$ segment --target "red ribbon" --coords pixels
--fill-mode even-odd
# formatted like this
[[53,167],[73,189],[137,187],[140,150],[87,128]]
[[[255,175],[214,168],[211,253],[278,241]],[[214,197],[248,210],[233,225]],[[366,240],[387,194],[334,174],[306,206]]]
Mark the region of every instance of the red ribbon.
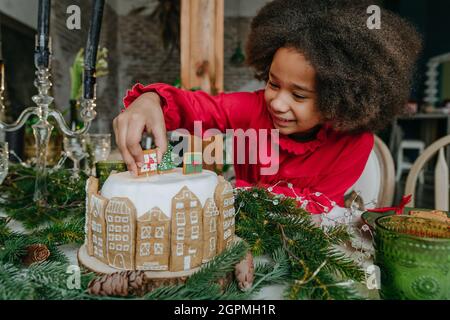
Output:
[[376,212],[381,213],[391,211],[395,211],[395,214],[399,215],[403,213],[403,210],[406,205],[411,201],[412,195],[407,195],[409,196],[403,196],[401,200],[399,205],[396,207],[388,207],[371,209],[367,209],[367,211],[372,212]]

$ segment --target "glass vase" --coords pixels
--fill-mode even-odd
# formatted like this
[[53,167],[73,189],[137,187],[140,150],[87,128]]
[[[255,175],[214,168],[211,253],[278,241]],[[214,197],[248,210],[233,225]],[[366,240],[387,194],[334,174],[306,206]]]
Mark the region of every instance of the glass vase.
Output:
[[409,216],[397,215],[380,217],[375,222],[374,242],[375,248],[375,263],[381,270],[381,287],[380,296],[384,299],[414,299],[423,300],[450,299],[450,225],[446,223],[432,220]]

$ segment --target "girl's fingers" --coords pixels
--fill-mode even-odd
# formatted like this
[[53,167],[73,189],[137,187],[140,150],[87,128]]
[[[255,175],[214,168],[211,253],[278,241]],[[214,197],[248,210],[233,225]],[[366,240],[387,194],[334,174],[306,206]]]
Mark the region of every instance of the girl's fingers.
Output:
[[158,124],[153,126],[152,131],[155,142],[155,144],[157,148],[157,155],[158,163],[161,163],[163,154],[167,151],[167,141],[166,130],[164,122],[159,122]]
[[129,171],[133,172],[136,176],[138,173],[137,167],[133,157],[128,150],[127,143],[128,119],[124,116],[120,117],[120,115],[117,119],[117,128],[116,135],[118,140],[117,141],[118,147],[121,153],[123,159]]
[[142,137],[142,133],[145,127],[145,123],[141,120],[136,119],[131,116],[128,121],[127,138],[127,148],[137,166],[140,167],[142,166],[143,158],[143,152],[142,148],[140,144]]

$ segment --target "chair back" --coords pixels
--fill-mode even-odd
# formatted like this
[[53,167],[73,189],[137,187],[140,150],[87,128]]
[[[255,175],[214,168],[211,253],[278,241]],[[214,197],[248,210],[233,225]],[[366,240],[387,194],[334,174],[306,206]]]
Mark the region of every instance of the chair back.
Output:
[[395,187],[395,168],[393,158],[388,148],[382,140],[377,136],[375,136],[373,149],[370,154],[364,170],[360,177],[354,185],[346,192],[356,191],[363,200],[365,204],[366,209],[370,208],[391,206],[393,200]]
[[450,144],[450,135],[442,138],[436,141],[424,150],[424,151],[415,161],[407,177],[405,191],[406,195],[412,194],[412,199],[408,206],[415,207],[415,194],[417,179],[420,173],[424,168],[425,164],[437,154],[437,160],[435,168],[435,177],[434,181],[435,185],[435,209],[449,211],[449,170],[444,151],[446,146]]

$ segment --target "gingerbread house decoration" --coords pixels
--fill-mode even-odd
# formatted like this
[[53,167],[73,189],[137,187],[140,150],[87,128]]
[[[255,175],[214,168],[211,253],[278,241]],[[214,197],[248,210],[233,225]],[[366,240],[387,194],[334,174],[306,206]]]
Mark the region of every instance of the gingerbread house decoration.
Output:
[[108,203],[105,214],[107,230],[107,238],[108,264],[116,268],[124,270],[129,269],[134,269],[135,265],[135,239],[136,217],[136,209],[129,199],[125,198],[111,198]]
[[203,211],[203,257],[202,262],[204,263],[210,260],[216,256],[217,248],[217,230],[219,211],[214,201],[215,200],[209,197],[206,201]]
[[86,186],[87,197],[86,206],[86,246],[88,255],[93,257],[110,266],[120,270],[132,270],[169,271],[174,272],[191,270],[212,259],[230,245],[234,239],[235,220],[234,199],[232,185],[220,176],[213,196],[201,201],[186,185],[172,198],[170,218],[159,207],[155,207],[137,218],[137,212],[132,202],[127,198],[113,197],[109,200],[98,193],[98,180],[94,178],[89,179]]
[[172,198],[171,231],[171,246],[170,271],[183,271],[191,269],[201,265],[202,261],[203,245],[202,228],[203,224],[202,213],[202,206],[197,196],[186,187],[184,187]]
[[92,231],[90,227],[91,223],[90,206],[90,200],[92,195],[98,193],[99,184],[99,180],[97,178],[93,177],[89,177],[87,181],[86,182],[86,186],[85,190],[86,194],[86,212],[87,214],[85,224],[85,241],[87,245],[88,253],[91,256],[93,256],[93,246],[91,245],[92,235]]
[[219,212],[218,226],[217,233],[218,237],[217,244],[217,253],[221,253],[224,249],[229,247],[233,241],[233,237],[235,229],[235,215],[234,200],[233,189],[230,183],[221,176],[219,176],[219,182],[216,187],[214,195],[216,204],[218,208]]
[[157,162],[157,150],[155,149],[151,149],[149,150],[145,150],[143,151],[143,155],[144,161],[142,167],[138,168],[138,175],[142,176],[146,176],[150,175],[157,174],[158,165]]
[[169,270],[170,242],[169,238],[170,234],[170,220],[158,207],[154,207],[147,213],[139,217],[137,221],[136,244],[136,269],[141,270]]
[[90,233],[90,239],[88,247],[88,251],[92,252],[93,256],[104,262],[108,261],[107,260],[107,253],[105,239],[106,232],[105,217],[105,211],[108,201],[103,197],[97,194],[92,194],[90,197],[90,210],[88,213],[90,224],[89,229]]

